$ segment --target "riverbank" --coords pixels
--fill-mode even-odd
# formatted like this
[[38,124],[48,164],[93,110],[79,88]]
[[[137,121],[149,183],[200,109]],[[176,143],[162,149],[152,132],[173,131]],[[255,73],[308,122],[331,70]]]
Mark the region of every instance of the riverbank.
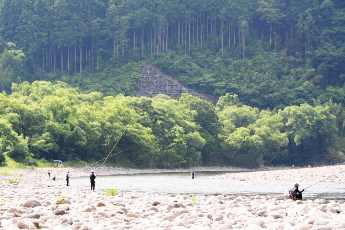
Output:
[[[47,169],[25,169],[23,170],[1,171],[0,182],[2,188],[0,192],[0,215],[1,225],[0,230],[37,229],[66,230],[153,229],[167,229],[171,230],[190,229],[199,230],[220,229],[236,229],[255,230],[264,228],[269,229],[298,230],[319,229],[317,230],[340,229],[345,230],[345,205],[343,201],[331,201],[327,203],[321,199],[300,201],[284,200],[278,200],[269,196],[199,195],[193,195],[165,194],[154,192],[141,193],[137,192],[121,192],[113,196],[106,196],[102,190],[90,191],[89,187],[74,185],[70,186],[62,185],[49,185],[40,182],[48,181]],[[238,173],[213,177],[224,179],[224,183],[233,180],[288,180],[287,174],[300,173],[306,175],[309,182],[323,179],[332,174],[341,179],[339,173],[344,170],[345,166],[328,166],[324,167],[299,169],[284,169],[272,171],[241,172],[243,168],[238,168]],[[114,175],[115,171],[122,174],[171,172],[208,171],[234,171],[236,168],[226,168],[220,167],[184,169],[185,170],[131,169],[102,167],[95,167],[95,171],[100,175]],[[52,170],[52,175],[64,178],[67,171],[74,177],[88,176],[92,168],[60,168]]]
[[226,174],[214,176],[213,178],[218,179],[222,179],[247,180],[260,180],[275,181],[285,181],[308,182],[320,182],[318,181],[326,182],[341,183],[345,183],[345,165],[337,165],[335,166],[327,166],[308,168],[295,168],[276,170],[260,171],[250,172],[246,172],[231,174]]
[[150,229],[167,229],[171,230],[190,229],[199,230],[220,229],[238,229],[255,230],[264,228],[269,229],[299,230],[318,229],[345,229],[345,204],[341,201],[335,201],[325,204],[323,200],[305,201],[277,200],[268,196],[252,196],[248,197],[242,196],[223,195],[213,196],[170,195],[155,193],[138,193],[132,192],[120,193],[114,196],[105,196],[102,191],[93,192],[76,186],[53,186],[39,185],[29,181],[13,185],[1,180],[2,185],[0,210],[1,216],[1,229],[11,230],[26,229],[34,230],[38,229],[69,230]]

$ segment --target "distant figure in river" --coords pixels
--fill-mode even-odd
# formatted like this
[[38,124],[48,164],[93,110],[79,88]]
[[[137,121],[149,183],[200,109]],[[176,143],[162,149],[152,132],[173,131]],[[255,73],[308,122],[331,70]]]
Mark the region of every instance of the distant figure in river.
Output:
[[311,168],[310,164],[309,166],[308,164],[308,168]]
[[95,176],[93,169],[91,172],[90,178],[91,186],[91,190],[95,190],[95,184],[96,174]]
[[50,170],[48,170],[48,175],[50,179]]
[[301,191],[299,191],[298,186],[299,188],[299,184],[297,182],[294,186],[294,187],[290,192],[290,196],[293,200],[297,200],[297,199],[301,200],[302,198],[302,193],[304,190],[304,189]]
[[295,167],[293,163],[292,167],[294,168]]
[[70,176],[69,171],[66,176],[67,186],[69,186],[69,180]]
[[194,171],[191,171],[191,175],[192,179],[194,179],[194,175],[195,175]]
[[54,176],[52,180],[56,181],[54,180],[56,180],[56,176]]

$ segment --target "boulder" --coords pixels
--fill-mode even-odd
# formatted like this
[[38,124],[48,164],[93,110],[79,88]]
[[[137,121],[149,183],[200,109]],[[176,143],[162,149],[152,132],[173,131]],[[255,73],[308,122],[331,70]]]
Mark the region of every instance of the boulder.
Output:
[[169,203],[167,207],[167,210],[170,210],[174,208],[187,208],[180,202],[171,202],[173,203]]

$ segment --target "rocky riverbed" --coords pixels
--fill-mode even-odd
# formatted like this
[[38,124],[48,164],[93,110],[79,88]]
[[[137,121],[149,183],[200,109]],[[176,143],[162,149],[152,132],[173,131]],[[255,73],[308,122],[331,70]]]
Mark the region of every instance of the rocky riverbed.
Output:
[[[195,196],[191,195],[129,192],[122,192],[113,196],[104,195],[104,191],[91,191],[82,186],[46,185],[38,182],[49,180],[46,169],[10,171],[0,177],[1,190],[0,195],[0,211],[1,229],[13,230],[22,229],[54,229],[58,230],[67,229],[93,230],[122,229],[167,229],[171,230],[184,229],[206,230],[239,229],[251,230],[262,229],[304,230],[313,229],[323,230],[334,229],[345,229],[345,205],[343,201],[327,201],[321,199],[300,201],[284,200],[278,200],[269,196],[199,195]],[[80,169],[54,169],[53,172],[64,177],[66,170],[70,171],[71,175],[89,175],[89,168],[84,171]],[[266,172],[236,173],[236,178],[263,178],[255,175]],[[292,173],[297,169],[288,170],[270,171],[272,175]],[[325,171],[341,172],[342,166],[324,167]],[[10,183],[9,179],[14,180],[18,179],[19,183]],[[317,179],[324,179],[323,175],[319,174]],[[97,170],[100,176],[101,170]]]

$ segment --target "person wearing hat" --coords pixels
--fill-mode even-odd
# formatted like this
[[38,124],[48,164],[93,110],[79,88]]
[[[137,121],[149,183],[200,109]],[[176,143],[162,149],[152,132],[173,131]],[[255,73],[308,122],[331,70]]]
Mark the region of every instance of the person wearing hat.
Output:
[[91,190],[95,190],[95,183],[96,175],[94,174],[94,170],[92,170],[90,175],[91,189]]
[[302,193],[304,190],[304,189],[301,191],[299,191],[298,186],[299,188],[299,184],[297,182],[294,186],[294,187],[290,192],[290,197],[294,200],[298,199],[302,199]]

